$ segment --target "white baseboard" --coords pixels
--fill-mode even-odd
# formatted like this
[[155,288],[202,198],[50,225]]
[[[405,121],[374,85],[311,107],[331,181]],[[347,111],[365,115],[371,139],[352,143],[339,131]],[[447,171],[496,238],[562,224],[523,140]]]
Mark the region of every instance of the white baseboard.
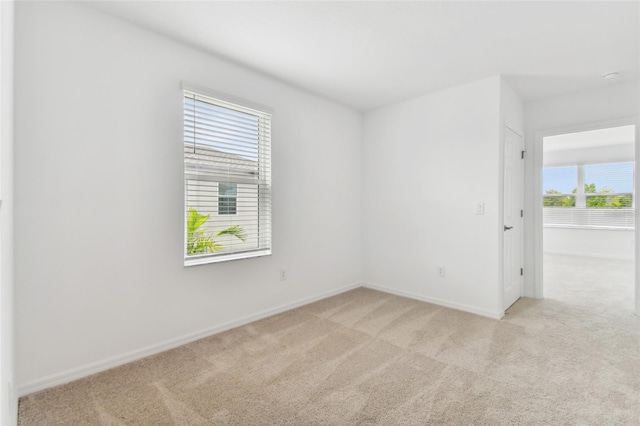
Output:
[[392,294],[417,300],[449,308],[471,313],[490,318],[500,320],[504,315],[504,311],[492,311],[458,303],[436,298],[434,298],[414,293],[383,286],[371,283],[366,283],[362,285],[364,287]]
[[363,286],[363,283],[356,283],[273,308],[199,331],[191,333],[172,339],[136,350],[71,369],[19,385],[17,390],[20,397],[45,389],[66,383],[150,356],[178,347],[191,342],[217,334],[243,325],[330,297]]
[[603,259],[626,260],[634,260],[633,255],[627,256],[621,255],[597,254],[585,252],[578,252],[558,250],[545,250],[543,254],[561,255],[578,256],[583,257],[598,258]]

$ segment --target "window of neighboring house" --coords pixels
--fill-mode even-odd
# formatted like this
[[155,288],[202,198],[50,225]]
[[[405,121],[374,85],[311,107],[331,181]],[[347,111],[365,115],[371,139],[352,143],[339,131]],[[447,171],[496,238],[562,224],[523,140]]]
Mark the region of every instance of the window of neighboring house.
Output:
[[185,266],[267,255],[271,254],[271,199],[270,162],[271,114],[265,107],[257,107],[245,101],[231,101],[227,95],[212,96],[202,90],[184,89],[184,168],[185,190]]
[[218,215],[233,215],[237,214],[237,183],[219,183],[218,198]]
[[543,221],[545,226],[594,227],[621,228],[633,228],[635,224],[634,169],[634,162],[618,162],[616,163],[579,165],[560,167],[548,167],[543,169]]

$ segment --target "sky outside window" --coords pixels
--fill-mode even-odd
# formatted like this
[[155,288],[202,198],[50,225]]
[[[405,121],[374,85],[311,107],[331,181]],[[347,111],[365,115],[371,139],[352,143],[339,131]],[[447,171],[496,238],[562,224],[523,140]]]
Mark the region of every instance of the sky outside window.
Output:
[[[593,164],[584,166],[585,172],[585,184],[596,184],[596,191],[601,191],[606,188],[619,193],[633,193],[633,181],[634,169],[632,161],[623,163]],[[548,190],[556,190],[561,193],[570,194],[573,190],[577,188],[577,166],[569,166],[565,167],[551,167],[543,169],[543,194],[546,194]]]
[[628,162],[626,163],[594,164],[585,166],[585,183],[590,184],[595,184],[597,191],[601,191],[606,188],[618,193],[633,193],[633,163]]
[[543,168],[543,194],[546,194],[548,190],[556,190],[562,193],[571,193],[577,184],[577,166],[570,166],[568,167],[559,167]]

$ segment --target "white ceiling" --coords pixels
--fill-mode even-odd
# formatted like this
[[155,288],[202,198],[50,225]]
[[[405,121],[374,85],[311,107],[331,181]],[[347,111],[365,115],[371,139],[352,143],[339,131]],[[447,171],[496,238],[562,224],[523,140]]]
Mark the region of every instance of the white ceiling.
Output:
[[200,1],[192,2],[148,1],[86,2],[90,6],[200,49],[233,61],[361,111],[368,110],[462,83],[502,73],[525,101],[611,84],[601,78],[602,73],[621,71],[619,82],[638,78],[640,57],[639,2],[603,1],[535,2],[473,2],[441,1],[407,2],[394,1],[310,2],[291,1],[237,2]]

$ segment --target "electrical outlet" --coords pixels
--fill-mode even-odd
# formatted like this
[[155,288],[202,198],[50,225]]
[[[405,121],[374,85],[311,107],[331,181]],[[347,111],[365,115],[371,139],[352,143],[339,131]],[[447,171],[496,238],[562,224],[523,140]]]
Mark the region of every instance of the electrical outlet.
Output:
[[445,271],[445,267],[443,266],[438,266],[437,269],[437,276],[440,277],[445,277],[446,273]]
[[280,272],[280,280],[282,281],[286,281],[287,279],[287,270],[285,269],[281,269]]

